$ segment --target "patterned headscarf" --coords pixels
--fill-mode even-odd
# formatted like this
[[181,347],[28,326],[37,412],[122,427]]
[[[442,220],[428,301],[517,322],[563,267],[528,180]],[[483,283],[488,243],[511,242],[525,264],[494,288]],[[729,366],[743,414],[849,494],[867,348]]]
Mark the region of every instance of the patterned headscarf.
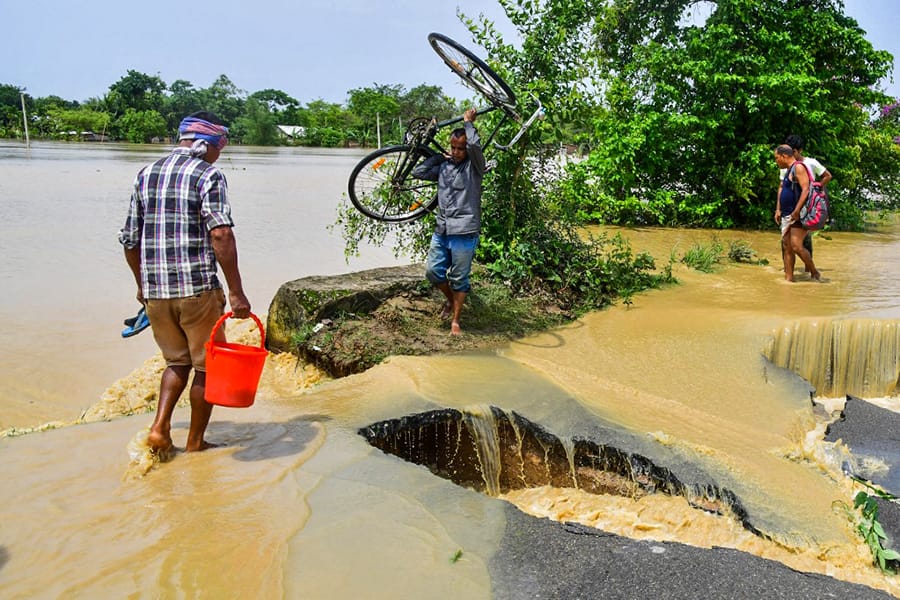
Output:
[[179,127],[180,140],[201,140],[214,145],[221,150],[226,146],[227,140],[228,128],[222,125],[215,124],[200,118],[190,116],[183,119]]

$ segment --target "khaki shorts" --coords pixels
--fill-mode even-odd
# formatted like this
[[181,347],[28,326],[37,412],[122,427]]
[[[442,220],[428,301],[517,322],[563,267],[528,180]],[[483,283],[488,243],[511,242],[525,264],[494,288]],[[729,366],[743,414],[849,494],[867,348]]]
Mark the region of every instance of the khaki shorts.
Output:
[[[168,366],[192,366],[197,371],[205,372],[205,343],[209,341],[213,327],[224,312],[225,304],[223,289],[216,289],[187,298],[147,300],[146,311],[155,340]],[[225,342],[224,324],[217,332],[216,341]]]

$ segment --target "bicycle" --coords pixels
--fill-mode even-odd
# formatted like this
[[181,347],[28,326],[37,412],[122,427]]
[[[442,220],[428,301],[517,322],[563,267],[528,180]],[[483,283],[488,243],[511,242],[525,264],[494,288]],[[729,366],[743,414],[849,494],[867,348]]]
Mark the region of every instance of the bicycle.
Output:
[[[408,124],[403,144],[384,147],[371,152],[356,165],[350,175],[348,189],[350,200],[357,209],[368,217],[384,222],[399,223],[417,220],[437,207],[437,182],[412,178],[411,174],[415,167],[430,156],[450,153],[435,139],[440,130],[461,122],[464,118],[460,116],[439,122],[434,118],[417,117]],[[514,145],[534,122],[543,116],[543,108],[536,98],[537,108],[508,143],[503,145],[493,141],[497,133],[508,120],[521,123],[521,118],[516,110],[516,98],[509,86],[482,60],[454,40],[440,33],[429,33],[428,39],[431,46],[447,66],[490,103],[488,107],[476,109],[479,115],[500,109],[504,115],[493,128],[483,144],[483,148],[494,147],[505,151]]]

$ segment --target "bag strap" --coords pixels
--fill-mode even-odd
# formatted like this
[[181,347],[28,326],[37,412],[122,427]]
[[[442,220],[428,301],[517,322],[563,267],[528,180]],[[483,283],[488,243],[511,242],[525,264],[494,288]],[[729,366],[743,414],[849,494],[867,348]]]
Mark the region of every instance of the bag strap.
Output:
[[798,202],[807,202],[812,197],[814,185],[817,183],[811,167],[807,164],[799,160],[795,160],[795,161],[790,168],[789,175],[792,185],[797,187],[798,196],[802,189],[794,176],[794,170],[797,163],[803,164],[806,169],[809,179],[807,195],[804,199],[798,199]]
[[809,178],[810,186],[816,182],[815,174],[810,166],[801,160],[795,160],[790,169],[791,182],[797,182],[793,176],[794,170],[797,163],[803,164],[806,169]]

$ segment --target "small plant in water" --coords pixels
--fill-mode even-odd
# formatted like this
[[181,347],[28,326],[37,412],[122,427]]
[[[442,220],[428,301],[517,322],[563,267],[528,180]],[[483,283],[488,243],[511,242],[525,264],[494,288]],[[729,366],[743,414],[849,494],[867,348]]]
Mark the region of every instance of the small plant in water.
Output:
[[881,524],[878,520],[878,504],[875,496],[894,501],[895,497],[868,485],[877,495],[871,495],[865,491],[858,492],[854,501],[854,508],[860,509],[862,517],[857,524],[857,529],[868,545],[875,561],[883,572],[888,573],[895,571],[887,566],[887,561],[900,561],[900,554],[896,550],[883,548],[883,542],[887,537]]
[[716,265],[721,262],[724,251],[723,245],[714,237],[709,245],[704,245],[696,243],[684,253],[681,262],[692,268],[703,272],[710,273],[714,270]]
[[459,561],[463,554],[463,551],[459,548],[450,559],[451,564],[454,564]]
[[742,240],[735,240],[730,243],[728,255],[729,259],[734,262],[764,265],[768,264],[768,259],[759,259],[755,250],[753,250],[749,242]]
[[[860,511],[859,517],[842,501],[836,501],[834,505],[843,507],[851,521],[855,522],[856,528],[871,550],[874,562],[885,574],[896,573],[896,565],[900,559],[900,554],[896,550],[884,547],[883,543],[887,537],[882,525],[878,520],[878,513],[879,507],[877,497],[889,501],[897,501],[897,497],[873,486],[868,482],[858,477],[850,475],[854,480],[871,490],[872,494],[864,490],[857,493],[854,499],[854,508]],[[887,565],[890,560],[894,565]]]

